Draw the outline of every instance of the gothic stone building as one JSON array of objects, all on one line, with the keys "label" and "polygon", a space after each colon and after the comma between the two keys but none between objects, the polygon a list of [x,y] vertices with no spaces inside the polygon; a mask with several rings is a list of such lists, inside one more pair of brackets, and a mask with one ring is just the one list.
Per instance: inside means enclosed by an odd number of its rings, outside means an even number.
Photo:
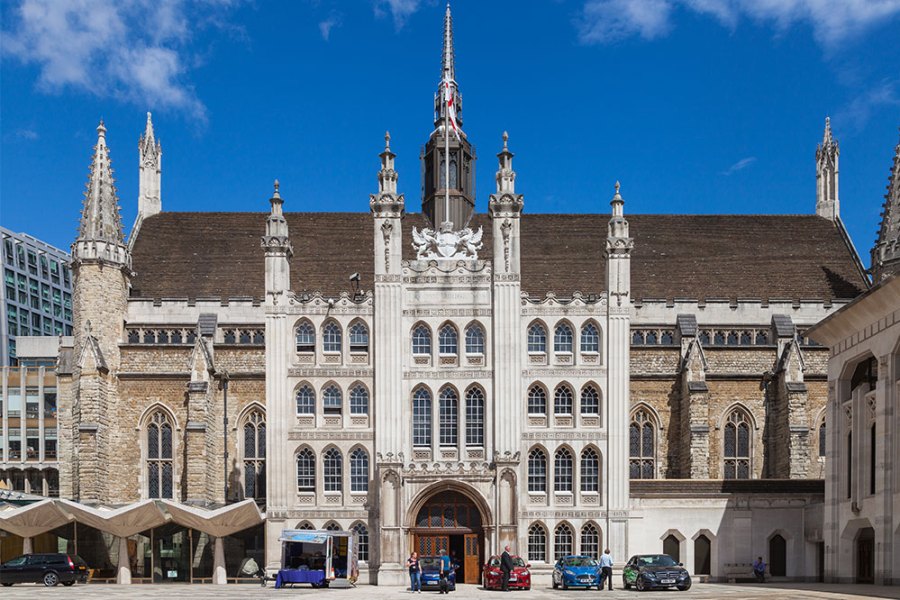
[{"label": "gothic stone building", "polygon": [[[477,582],[480,562],[509,542],[542,576],[558,555],[574,552],[593,554],[608,545],[620,564],[632,553],[667,551],[699,575],[720,579],[745,575],[754,556],[767,555],[773,576],[816,578],[826,550],[823,524],[828,351],[805,337],[805,330],[865,291],[870,283],[841,222],[838,195],[838,146],[828,125],[816,155],[816,205],[809,215],[626,215],[617,183],[609,214],[529,214],[515,174],[505,133],[487,213],[475,212],[475,150],[465,133],[447,136],[445,103],[435,99],[435,125],[422,154],[422,213],[407,212],[388,135],[368,213],[287,213],[277,182],[268,213],[163,212],[161,201],[161,151],[149,119],[140,143],[139,215],[127,242],[123,236],[104,127],[100,126],[78,239],[73,246],[75,335],[60,359],[60,494],[86,504],[120,505],[157,497],[206,507],[250,497],[264,505],[266,562],[273,569],[280,559],[279,532],[286,528],[352,528],[360,535],[363,580],[400,584],[403,560],[413,548],[428,554],[446,545],[463,559],[462,579]],[[449,11],[445,19],[442,79],[448,79],[462,125]]]}]

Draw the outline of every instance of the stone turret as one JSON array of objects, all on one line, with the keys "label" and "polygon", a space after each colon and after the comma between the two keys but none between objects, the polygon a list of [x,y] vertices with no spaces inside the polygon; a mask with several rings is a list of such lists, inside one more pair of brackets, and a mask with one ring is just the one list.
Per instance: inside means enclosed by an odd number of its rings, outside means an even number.
[{"label": "stone turret", "polygon": [[503,148],[498,155],[499,163],[496,179],[497,186],[496,193],[491,195],[489,203],[489,213],[492,220],[494,270],[494,274],[520,273],[520,217],[524,204],[522,195],[515,192],[515,172],[512,166],[513,153],[508,149],[508,134],[503,132]]},{"label": "stone turret", "polygon": [[873,283],[878,283],[893,274],[900,274],[900,142],[895,149],[892,167],[882,212],[882,219],[875,245],[872,251],[872,264]]},{"label": "stone turret", "polygon": [[374,220],[375,274],[399,273],[402,253],[401,220],[405,213],[405,203],[404,196],[398,193],[398,174],[394,166],[395,155],[390,148],[390,132],[385,132],[385,148],[379,156],[381,161],[381,168],[378,174],[378,193],[370,195],[370,209]]},{"label": "stone turret", "polygon": [[840,215],[839,195],[839,157],[840,153],[838,141],[833,138],[830,122],[830,118],[826,117],[822,144],[817,147],[816,156],[816,165],[817,171],[816,178],[817,184],[816,215],[835,221]]},{"label": "stone turret", "polygon": [[270,199],[271,210],[266,222],[266,235],[261,238],[261,246],[265,249],[266,296],[274,302],[276,296],[290,289],[290,260],[293,254],[292,244],[290,240],[287,222],[283,213],[283,200],[280,195],[280,186],[279,181],[275,179],[273,195]]},{"label": "stone turret", "polygon": [[138,208],[139,218],[145,218],[158,214],[161,210],[161,167],[162,151],[160,142],[156,140],[150,113],[148,111],[145,131],[140,138],[138,146],[139,152],[139,189]]}]

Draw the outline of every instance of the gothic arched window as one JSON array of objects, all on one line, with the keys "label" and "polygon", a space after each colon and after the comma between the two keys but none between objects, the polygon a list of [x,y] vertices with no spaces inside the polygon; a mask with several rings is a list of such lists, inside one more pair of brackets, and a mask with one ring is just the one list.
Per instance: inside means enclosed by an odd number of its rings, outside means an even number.
[{"label": "gothic arched window", "polygon": [[315,348],[315,330],[310,322],[304,321],[296,328],[296,348],[297,352],[308,353],[314,352]]},{"label": "gothic arched window", "polygon": [[589,385],[582,389],[581,396],[581,414],[586,415],[597,415],[600,411],[599,392],[594,386]]},{"label": "gothic arched window", "polygon": [[330,448],[323,454],[323,480],[325,492],[338,492],[342,491],[342,457],[340,452],[335,448]]},{"label": "gothic arched window", "polygon": [[826,422],[823,417],[823,419],[818,429],[818,457],[826,457],[826,441],[827,437]]},{"label": "gothic arched window", "polygon": [[328,385],[323,391],[323,410],[325,414],[341,414],[342,410],[342,394],[340,389],[335,385]]},{"label": "gothic arched window", "polygon": [[593,524],[588,523],[581,529],[581,537],[580,554],[592,557],[597,560],[600,555],[600,538],[598,530]]},{"label": "gothic arched window", "polygon": [[528,530],[528,560],[531,562],[546,562],[546,531],[542,525],[538,523],[534,523]]},{"label": "gothic arched window", "polygon": [[484,394],[480,388],[474,387],[466,393],[466,446],[480,447],[484,445],[484,423],[485,415]]},{"label": "gothic arched window", "polygon": [[484,331],[480,325],[476,324],[471,324],[466,330],[465,337],[466,349],[466,353],[470,355],[483,355],[485,351],[485,340]]},{"label": "gothic arched window", "polygon": [[367,389],[362,384],[358,384],[350,390],[350,411],[351,415],[355,414],[362,415],[368,414],[369,406],[369,398]]},{"label": "gothic arched window", "polygon": [[431,396],[429,392],[424,388],[420,388],[414,393],[413,400],[413,445],[419,447],[424,447],[431,446],[432,440],[432,419]]},{"label": "gothic arched window", "polygon": [[244,423],[243,430],[244,497],[264,500],[266,496],[266,429],[265,418],[261,410],[253,410],[247,417]]},{"label": "gothic arched window", "polygon": [[546,353],[546,330],[541,324],[535,323],[528,328],[527,344],[529,353]]},{"label": "gothic arched window", "polygon": [[441,391],[439,399],[439,444],[442,446],[456,446],[458,442],[458,397],[456,392],[453,388],[447,387]]},{"label": "gothic arched window", "polygon": [[341,531],[341,527],[340,526],[337,522],[333,521],[329,521],[325,526],[324,530],[329,531],[337,532],[335,531]]},{"label": "gothic arched window", "polygon": [[580,484],[582,492],[599,492],[599,482],[600,462],[597,452],[591,448],[587,448],[581,454]]},{"label": "gothic arched window", "polygon": [[748,417],[744,411],[735,408],[728,416],[724,430],[724,479],[749,479],[751,475],[751,451],[750,422]]},{"label": "gothic arched window", "polygon": [[555,531],[554,538],[554,559],[558,560],[566,556],[573,554],[574,549],[573,544],[574,538],[572,530],[569,525],[564,523],[558,526]]},{"label": "gothic arched window", "polygon": [[546,492],[547,476],[547,459],[545,454],[541,449],[535,448],[529,453],[528,460],[528,492]]},{"label": "gothic arched window", "polygon": [[312,415],[315,411],[315,393],[311,386],[304,384],[298,389],[296,394],[297,414],[300,415]]},{"label": "gothic arched window", "polygon": [[630,459],[629,463],[630,479],[655,479],[655,428],[653,420],[648,411],[641,409],[634,414],[629,429],[629,453]]},{"label": "gothic arched window", "polygon": [[165,412],[158,409],[150,418],[146,429],[147,441],[147,466],[148,498],[173,498],[173,426]]},{"label": "gothic arched window", "polygon": [[316,460],[314,455],[310,449],[306,448],[297,454],[297,484],[298,492],[315,492],[316,465],[315,467]]},{"label": "gothic arched window", "polygon": [[599,353],[600,349],[600,337],[598,328],[592,323],[588,323],[582,328],[581,335],[581,353]]},{"label": "gothic arched window", "polygon": [[544,390],[541,386],[536,385],[531,387],[528,393],[528,413],[536,415],[545,415],[547,410],[546,394]]},{"label": "gothic arched window", "polygon": [[360,322],[356,322],[349,328],[350,344],[350,352],[368,352],[369,348],[369,334],[368,329],[364,323]]},{"label": "gothic arched window", "polygon": [[425,325],[423,324],[416,327],[413,332],[412,341],[412,353],[415,355],[431,355],[431,330]]},{"label": "gothic arched window", "polygon": [[323,352],[336,353],[341,352],[342,336],[341,330],[337,323],[333,322],[328,322],[323,329]]},{"label": "gothic arched window", "polygon": [[360,522],[351,527],[351,530],[357,534],[357,557],[359,561],[367,562],[369,557],[369,533],[366,525]]},{"label": "gothic arched window", "polygon": [[369,480],[369,460],[367,452],[361,448],[357,448],[351,452],[349,459],[350,461],[350,482],[351,492],[356,493],[367,492]]},{"label": "gothic arched window", "polygon": [[561,324],[556,327],[554,338],[554,352],[559,353],[572,353],[573,349],[573,333],[571,327],[566,324]]},{"label": "gothic arched window", "polygon": [[439,353],[443,355],[457,355],[458,351],[458,336],[456,328],[452,325],[448,324],[442,327],[439,332]]},{"label": "gothic arched window", "polygon": [[558,415],[569,415],[573,414],[573,394],[571,389],[565,385],[561,385],[556,389],[554,401],[554,413]]},{"label": "gothic arched window", "polygon": [[557,492],[566,492],[571,493],[573,489],[573,459],[571,454],[566,448],[561,448],[555,453],[554,470],[554,490]]}]

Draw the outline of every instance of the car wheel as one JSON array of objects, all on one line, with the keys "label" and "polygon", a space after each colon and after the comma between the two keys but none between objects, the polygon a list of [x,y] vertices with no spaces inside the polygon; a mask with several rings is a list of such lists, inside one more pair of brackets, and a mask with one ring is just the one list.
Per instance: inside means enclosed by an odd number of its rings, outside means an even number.
[{"label": "car wheel", "polygon": [[639,575],[635,582],[635,586],[637,590],[642,592],[647,590],[644,580]]},{"label": "car wheel", "polygon": [[14,584],[13,583],[3,582],[2,585],[4,587],[10,587]]},{"label": "car wheel", "polygon": [[680,591],[686,591],[690,589],[691,588],[691,584],[689,581],[687,584],[679,586],[677,586],[677,589]]},{"label": "car wheel", "polygon": [[70,587],[74,585],[75,583],[74,579],[73,581],[63,582],[63,586],[68,587]]},{"label": "car wheel", "polygon": [[59,582],[59,578],[57,573],[51,571],[44,574],[43,579],[43,584],[47,587],[52,587],[56,586]]},{"label": "car wheel", "polygon": [[562,589],[564,590],[568,590],[568,584],[564,578],[563,577],[561,584],[562,582]]}]

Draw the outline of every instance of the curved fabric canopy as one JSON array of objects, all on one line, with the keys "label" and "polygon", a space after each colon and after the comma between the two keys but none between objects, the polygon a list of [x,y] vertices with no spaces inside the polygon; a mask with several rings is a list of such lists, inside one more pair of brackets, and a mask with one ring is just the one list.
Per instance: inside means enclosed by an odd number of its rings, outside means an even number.
[{"label": "curved fabric canopy", "polygon": [[58,500],[62,509],[70,513],[78,522],[119,537],[128,537],[147,530],[164,524],[168,519],[155,500],[149,499],[122,507],[117,509],[99,508],[88,506],[67,500]]},{"label": "curved fabric canopy", "polygon": [[160,502],[171,516],[173,522],[183,526],[195,529],[217,538],[227,536],[264,522],[264,517],[253,499],[248,499],[239,503],[228,505],[215,510],[208,510],[174,502],[170,500],[161,500]]},{"label": "curved fabric canopy", "polygon": [[55,500],[47,499],[38,502],[17,508],[0,512],[0,528],[23,538],[29,538],[54,529],[71,521],[73,517],[61,509]]}]

